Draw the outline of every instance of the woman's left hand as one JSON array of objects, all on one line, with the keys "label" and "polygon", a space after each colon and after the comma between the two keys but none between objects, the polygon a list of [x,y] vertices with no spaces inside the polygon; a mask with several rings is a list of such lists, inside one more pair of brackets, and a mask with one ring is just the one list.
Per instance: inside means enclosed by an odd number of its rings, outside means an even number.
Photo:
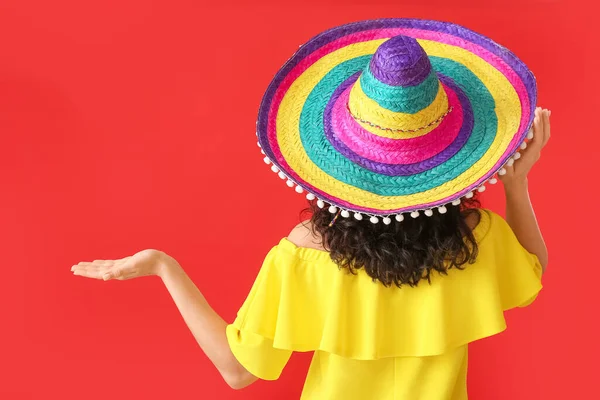
[{"label": "woman's left hand", "polygon": [[71,267],[72,274],[91,278],[107,280],[113,279],[124,280],[145,276],[159,275],[161,270],[164,265],[164,261],[168,256],[163,252],[153,249],[146,249],[135,254],[121,259],[113,260],[95,260],[91,262],[81,262]]}]

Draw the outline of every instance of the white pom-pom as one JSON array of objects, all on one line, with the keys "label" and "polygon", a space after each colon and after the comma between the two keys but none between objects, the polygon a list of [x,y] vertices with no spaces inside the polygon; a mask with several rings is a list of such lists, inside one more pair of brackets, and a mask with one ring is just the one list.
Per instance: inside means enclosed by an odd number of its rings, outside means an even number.
[{"label": "white pom-pom", "polygon": [[268,165],[272,163],[271,162],[268,157],[265,157],[263,160],[265,163],[266,164]]},{"label": "white pom-pom", "polygon": [[431,217],[433,215],[433,211],[430,209],[428,209],[424,211],[424,213],[426,216]]},{"label": "white pom-pom", "polygon": [[317,202],[317,206],[320,208],[323,208],[324,207],[324,203],[323,201],[319,199]]},{"label": "white pom-pom", "polygon": [[345,218],[348,218],[350,214],[349,213],[347,210],[342,210],[341,212],[341,216]]},{"label": "white pom-pom", "polygon": [[283,171],[279,171],[278,175],[281,179],[285,179],[287,178]]},{"label": "white pom-pom", "polygon": [[510,167],[511,166],[514,164],[514,160],[513,158],[509,158],[509,159],[506,164],[506,165]]},{"label": "white pom-pom", "polygon": [[468,199],[469,199],[473,197],[473,192],[468,192],[464,197]]},{"label": "white pom-pom", "polygon": [[412,211],[414,212],[410,212],[412,213],[410,214],[412,218],[416,218],[419,217],[419,211]]},{"label": "white pom-pom", "polygon": [[487,188],[483,185],[481,186],[477,189],[480,193],[485,191],[486,189]]},{"label": "white pom-pom", "polygon": [[498,183],[497,182],[497,179],[495,178],[490,178],[488,182],[493,185],[494,184]]},{"label": "white pom-pom", "polygon": [[303,188],[301,186],[297,186],[296,185],[295,190],[297,193],[301,193],[303,192]]},{"label": "white pom-pom", "polygon": [[527,144],[526,142],[522,142],[521,146],[520,144],[520,149],[525,150],[527,148]]},{"label": "white pom-pom", "polygon": [[337,207],[332,205],[328,208],[328,211],[331,213],[336,213],[337,211]]},{"label": "white pom-pom", "polygon": [[514,160],[517,160],[521,158],[521,154],[518,152],[516,152],[513,156]]},{"label": "white pom-pom", "polygon": [[395,217],[396,221],[401,222],[404,220],[404,216],[401,214],[397,214]]},{"label": "white pom-pom", "polygon": [[371,217],[370,218],[370,222],[374,224],[378,223],[379,219],[377,217],[373,216]]},{"label": "white pom-pom", "polygon": [[389,225],[391,222],[391,218],[387,217],[385,217],[383,218],[383,222],[385,225]]},{"label": "white pom-pom", "polygon": [[279,171],[279,168],[277,166],[273,165],[272,164],[271,169],[272,171],[276,173],[280,172]]},{"label": "white pom-pom", "polygon": [[498,175],[502,176],[506,174],[506,172],[507,172],[505,168],[501,168],[498,172]]},{"label": "white pom-pom", "polygon": [[294,186],[294,182],[290,180],[287,180],[286,182],[287,186],[291,188],[292,187]]},{"label": "white pom-pom", "polygon": [[527,138],[528,139],[530,140],[533,139],[533,129],[531,129],[528,131]]},{"label": "white pom-pom", "polygon": [[262,149],[260,150],[261,154],[265,155],[264,149],[263,151]]},{"label": "white pom-pom", "polygon": [[315,195],[311,193],[309,193],[306,195],[306,199],[309,200],[313,200],[315,199]]},{"label": "white pom-pom", "polygon": [[358,213],[354,213],[354,218],[357,220],[361,220],[363,219],[362,214],[357,212]]},{"label": "white pom-pom", "polygon": [[452,201],[452,205],[456,206],[460,204],[461,202],[460,198],[458,199],[454,199],[456,200]]},{"label": "white pom-pom", "polygon": [[441,214],[445,214],[447,212],[447,208],[445,206],[442,206],[438,207],[438,212]]}]

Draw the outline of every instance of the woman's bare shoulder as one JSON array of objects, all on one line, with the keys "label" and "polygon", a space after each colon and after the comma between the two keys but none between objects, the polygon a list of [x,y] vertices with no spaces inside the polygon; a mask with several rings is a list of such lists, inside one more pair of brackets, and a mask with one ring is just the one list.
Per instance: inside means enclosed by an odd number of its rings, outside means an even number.
[{"label": "woman's bare shoulder", "polygon": [[294,244],[299,247],[304,247],[317,249],[324,250],[320,236],[317,231],[314,235],[312,229],[312,225],[310,220],[306,220],[296,225],[288,235],[287,239]]},{"label": "woman's bare shoulder", "polygon": [[481,219],[481,214],[479,214],[486,211],[479,209],[478,212],[470,212],[466,215],[465,220],[466,224],[468,225],[471,230],[475,229],[476,227],[479,223]]}]

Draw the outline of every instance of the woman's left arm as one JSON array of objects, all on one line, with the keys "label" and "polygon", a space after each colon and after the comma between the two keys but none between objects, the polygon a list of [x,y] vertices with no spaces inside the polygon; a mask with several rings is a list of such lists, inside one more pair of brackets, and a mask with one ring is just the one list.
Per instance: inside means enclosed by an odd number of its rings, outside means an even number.
[{"label": "woman's left arm", "polygon": [[227,323],[212,309],[202,294],[177,261],[172,257],[161,251],[153,249],[148,249],[139,252],[132,256],[117,260],[97,260],[90,262],[81,262],[71,268],[72,274],[103,280],[124,280],[146,276],[159,276],[162,280],[174,301],[187,325],[201,348],[219,371],[226,382],[234,389],[241,389],[255,382],[258,378],[249,373],[237,360],[233,354],[229,345],[226,334]]},{"label": "woman's left arm", "polygon": [[231,350],[226,335],[227,324],[210,306],[203,295],[176,260],[162,252],[157,274],[162,280],[174,301],[184,320],[201,348],[219,371],[226,382],[234,389],[241,389],[253,383],[258,379],[247,371],[237,360]]}]

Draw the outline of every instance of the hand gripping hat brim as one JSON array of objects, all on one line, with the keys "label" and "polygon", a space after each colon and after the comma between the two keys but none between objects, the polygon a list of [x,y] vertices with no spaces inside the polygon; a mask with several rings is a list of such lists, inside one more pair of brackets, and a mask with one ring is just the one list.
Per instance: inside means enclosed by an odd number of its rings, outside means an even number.
[{"label": "hand gripping hat brim", "polygon": [[494,175],[508,162],[516,158],[531,128],[536,101],[536,78],[523,62],[507,49],[482,35],[452,23],[411,19],[380,19],[353,23],[334,28],[320,34],[301,46],[277,73],[263,97],[257,123],[258,143],[273,171],[299,192],[328,203],[338,209],[372,215],[386,216],[435,208],[471,196],[474,190],[483,190],[487,181],[495,182]]}]

